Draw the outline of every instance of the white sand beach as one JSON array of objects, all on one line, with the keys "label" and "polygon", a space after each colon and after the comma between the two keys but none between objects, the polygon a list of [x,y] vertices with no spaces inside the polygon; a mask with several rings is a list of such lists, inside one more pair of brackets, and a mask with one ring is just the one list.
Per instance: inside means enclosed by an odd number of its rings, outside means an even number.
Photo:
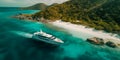
[{"label": "white sand beach", "polygon": [[105,42],[109,40],[114,42],[120,44],[120,38],[117,38],[116,35],[118,34],[106,33],[105,32],[98,30],[96,30],[92,28],[86,28],[86,26],[73,24],[68,22],[64,22],[60,20],[58,20],[54,22],[51,22],[53,25],[58,27],[63,28],[73,35],[74,36],[79,37],[77,38],[82,38],[84,40],[88,39],[86,38],[97,37],[102,38],[106,40]]}]

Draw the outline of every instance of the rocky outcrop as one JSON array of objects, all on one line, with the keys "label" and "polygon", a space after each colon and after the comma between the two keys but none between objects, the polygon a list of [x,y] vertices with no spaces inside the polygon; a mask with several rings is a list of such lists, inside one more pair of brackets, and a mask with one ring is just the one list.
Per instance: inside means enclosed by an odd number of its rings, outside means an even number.
[{"label": "rocky outcrop", "polygon": [[88,38],[87,41],[93,44],[99,45],[103,45],[104,44],[104,40],[100,38],[94,37],[92,38]]},{"label": "rocky outcrop", "polygon": [[28,20],[40,22],[45,23],[53,22],[53,21],[45,19],[42,17],[41,18],[37,17],[32,17],[32,15],[30,14],[24,14],[20,13],[14,16],[11,17],[14,18],[21,20]]},{"label": "rocky outcrop", "polygon": [[92,37],[94,38],[89,38],[86,40],[90,43],[97,45],[106,45],[110,47],[114,48],[118,47],[117,44],[109,40],[105,42],[105,39],[100,38],[96,37]]},{"label": "rocky outcrop", "polygon": [[110,41],[106,42],[106,45],[113,48],[114,48],[118,46],[114,43]]},{"label": "rocky outcrop", "polygon": [[31,20],[33,19],[30,14],[24,14],[20,13],[14,16],[11,17],[16,18],[22,20],[28,19]]}]

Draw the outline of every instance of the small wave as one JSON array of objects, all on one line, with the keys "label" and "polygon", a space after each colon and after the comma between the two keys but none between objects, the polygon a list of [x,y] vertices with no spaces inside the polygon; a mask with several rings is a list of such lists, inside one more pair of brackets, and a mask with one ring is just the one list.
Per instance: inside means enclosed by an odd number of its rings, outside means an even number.
[{"label": "small wave", "polygon": [[11,31],[11,32],[24,37],[28,38],[32,38],[32,34],[30,33],[25,32],[21,31]]}]

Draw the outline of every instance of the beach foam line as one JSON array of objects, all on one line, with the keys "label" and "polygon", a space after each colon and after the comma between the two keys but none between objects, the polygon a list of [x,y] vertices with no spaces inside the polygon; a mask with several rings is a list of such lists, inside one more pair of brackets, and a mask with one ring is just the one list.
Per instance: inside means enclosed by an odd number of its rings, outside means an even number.
[{"label": "beach foam line", "polygon": [[74,24],[68,22],[64,22],[60,20],[58,20],[54,22],[51,22],[53,25],[58,27],[66,29],[68,32],[77,37],[81,38],[85,40],[88,38],[95,37],[97,37],[102,38],[107,40],[105,41],[110,40],[114,42],[119,43],[120,43],[120,39],[116,37],[117,35],[118,34],[106,33],[105,32],[98,30],[96,30],[92,28],[86,28],[86,26]]}]

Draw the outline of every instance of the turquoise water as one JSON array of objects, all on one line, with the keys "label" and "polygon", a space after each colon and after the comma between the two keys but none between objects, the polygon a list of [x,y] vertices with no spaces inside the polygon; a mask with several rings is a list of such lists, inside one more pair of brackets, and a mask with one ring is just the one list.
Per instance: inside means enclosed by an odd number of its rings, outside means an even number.
[{"label": "turquoise water", "polygon": [[[19,13],[26,13],[31,14],[39,11],[35,10],[21,10],[9,8],[0,8],[0,60],[120,60],[120,49],[118,48],[110,48],[106,46],[96,46],[88,43],[84,40],[81,39],[74,36],[63,29],[58,28],[51,25],[45,24],[39,22],[35,22],[15,19],[10,17]],[[45,43],[37,41],[31,38],[32,33],[33,33],[40,30],[41,29],[46,32],[56,36],[61,39],[65,42],[64,44],[58,47],[55,47]]]}]

